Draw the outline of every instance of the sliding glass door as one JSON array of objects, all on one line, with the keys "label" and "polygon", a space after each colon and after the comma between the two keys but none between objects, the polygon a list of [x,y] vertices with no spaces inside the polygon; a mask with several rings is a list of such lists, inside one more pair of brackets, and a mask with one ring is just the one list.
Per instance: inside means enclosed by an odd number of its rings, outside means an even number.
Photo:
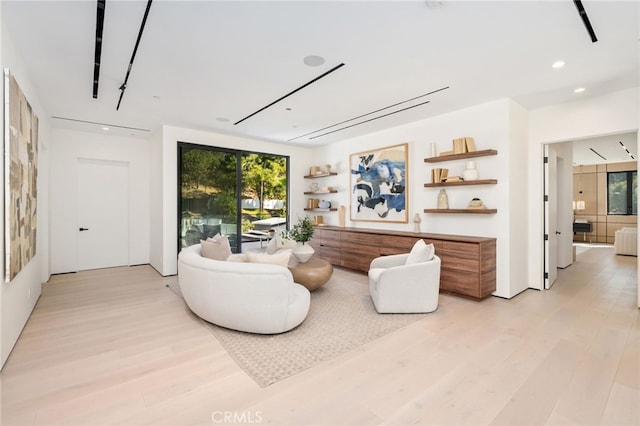
[{"label": "sliding glass door", "polygon": [[178,172],[179,204],[178,249],[195,244],[218,233],[228,236],[233,252],[240,252],[250,248],[261,249],[277,231],[287,229],[288,175],[288,157],[276,155],[234,150],[184,143],[178,143]]}]

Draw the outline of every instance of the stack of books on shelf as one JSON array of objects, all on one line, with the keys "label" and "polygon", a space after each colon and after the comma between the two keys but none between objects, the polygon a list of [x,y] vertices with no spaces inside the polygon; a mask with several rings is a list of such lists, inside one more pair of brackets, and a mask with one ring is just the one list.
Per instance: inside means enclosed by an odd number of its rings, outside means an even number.
[{"label": "stack of books on shelf", "polygon": [[443,181],[448,183],[453,182],[458,182],[463,181],[463,178],[459,176],[447,176]]},{"label": "stack of books on shelf", "polygon": [[448,174],[448,169],[444,168],[435,168],[431,170],[432,176],[432,182],[434,183],[438,183],[442,182],[447,178]]},{"label": "stack of books on shelf", "polygon": [[468,152],[472,152],[476,150],[474,141],[472,137],[463,137],[452,140],[452,144],[453,150],[449,151],[444,151],[439,154],[442,156],[460,154]]}]

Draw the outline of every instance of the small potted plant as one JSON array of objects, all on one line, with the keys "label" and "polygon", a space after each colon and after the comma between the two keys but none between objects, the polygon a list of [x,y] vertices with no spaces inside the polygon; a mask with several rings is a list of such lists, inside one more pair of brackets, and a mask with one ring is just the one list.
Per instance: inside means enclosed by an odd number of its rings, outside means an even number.
[{"label": "small potted plant", "polygon": [[303,263],[308,261],[314,253],[314,249],[309,245],[305,243],[311,240],[314,232],[313,224],[311,220],[307,215],[302,218],[299,218],[298,222],[289,233],[289,237],[300,244],[292,252],[299,261]]}]

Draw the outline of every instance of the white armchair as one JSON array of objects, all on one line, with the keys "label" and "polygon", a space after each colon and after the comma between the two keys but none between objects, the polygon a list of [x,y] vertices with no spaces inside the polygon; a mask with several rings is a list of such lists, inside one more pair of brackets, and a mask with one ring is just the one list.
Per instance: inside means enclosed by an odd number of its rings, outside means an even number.
[{"label": "white armchair", "polygon": [[371,298],[378,313],[426,313],[435,311],[438,306],[441,261],[439,257],[434,255],[431,260],[407,265],[405,260],[409,257],[409,253],[385,256],[376,258],[371,262],[368,275]]}]

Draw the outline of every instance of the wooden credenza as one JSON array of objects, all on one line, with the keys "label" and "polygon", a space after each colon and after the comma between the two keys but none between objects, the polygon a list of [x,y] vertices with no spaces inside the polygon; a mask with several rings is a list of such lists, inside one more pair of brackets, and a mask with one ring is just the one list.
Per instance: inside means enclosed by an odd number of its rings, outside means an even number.
[{"label": "wooden credenza", "polygon": [[426,243],[433,243],[437,254],[441,259],[441,276],[440,291],[476,299],[484,299],[496,290],[496,239],[492,238],[379,230],[325,226],[315,228],[314,236],[310,243],[315,250],[317,255],[327,260],[334,265],[365,272],[369,270],[370,263],[375,257],[409,252],[418,239],[424,239]]}]

